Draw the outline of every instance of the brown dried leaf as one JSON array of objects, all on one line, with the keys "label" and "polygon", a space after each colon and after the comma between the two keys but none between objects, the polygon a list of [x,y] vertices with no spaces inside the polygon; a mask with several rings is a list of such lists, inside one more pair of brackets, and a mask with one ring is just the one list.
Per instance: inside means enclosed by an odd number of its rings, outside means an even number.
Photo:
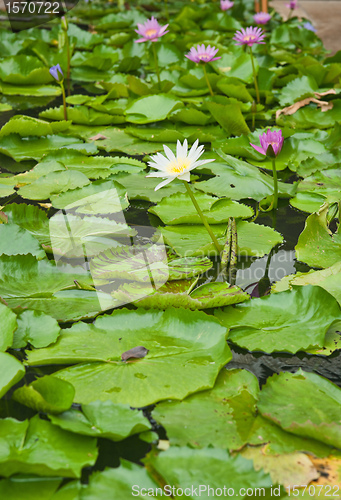
[{"label": "brown dried leaf", "polygon": [[109,138],[100,133],[97,134],[89,138],[89,140],[105,140]]},{"label": "brown dried leaf", "polygon": [[[309,104],[312,102],[316,103],[321,110],[321,112],[327,111],[333,108],[333,103],[326,101],[321,101],[313,97],[309,97],[295,103],[291,105],[280,110],[276,110],[276,119],[282,114],[287,115],[291,115],[295,113],[300,108]],[[328,91],[322,92],[314,92],[315,96],[319,98],[329,95],[335,95],[336,93],[335,89],[329,89]]]},{"label": "brown dried leaf", "polygon": [[8,223],[8,217],[4,212],[0,211],[0,223],[6,223],[4,224]]},{"label": "brown dried leaf", "polygon": [[[324,458],[309,457],[311,461],[315,467],[319,475],[318,479],[314,480],[311,484],[326,485],[337,485],[341,488],[341,458],[330,457]],[[335,489],[331,493],[332,497],[334,492],[335,495]]]},{"label": "brown dried leaf", "polygon": [[126,361],[131,358],[142,358],[146,356],[148,354],[149,350],[142,346],[137,346],[139,347],[135,347],[123,353],[121,356],[122,361]]}]

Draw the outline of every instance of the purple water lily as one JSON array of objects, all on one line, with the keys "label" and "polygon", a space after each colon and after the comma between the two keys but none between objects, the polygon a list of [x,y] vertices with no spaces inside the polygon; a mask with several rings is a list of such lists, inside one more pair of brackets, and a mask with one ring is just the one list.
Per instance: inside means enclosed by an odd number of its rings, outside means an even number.
[{"label": "purple water lily", "polygon": [[271,18],[271,16],[269,13],[265,12],[261,12],[257,13],[253,16],[256,23],[262,25],[266,24]]},{"label": "purple water lily", "polygon": [[134,31],[139,35],[143,37],[135,41],[135,43],[139,43],[148,41],[155,42],[162,36],[168,32],[167,28],[168,24],[162,27],[153,16],[143,24],[137,23],[138,28]]},{"label": "purple water lily", "polygon": [[259,136],[261,146],[257,146],[251,143],[249,144],[260,153],[266,156],[273,156],[277,157],[281,150],[283,145],[284,139],[282,135],[282,130],[276,131],[271,131],[269,130],[263,134]]},{"label": "purple water lily", "polygon": [[315,27],[309,22],[305,22],[303,25],[304,28],[310,31],[315,32],[317,31]]},{"label": "purple water lily", "polygon": [[49,71],[53,78],[58,82],[62,82],[64,78],[63,72],[59,64],[56,65],[51,67]]},{"label": "purple water lily", "polygon": [[221,0],[220,2],[220,6],[221,10],[225,11],[228,10],[233,7],[234,3],[233,1],[227,0]]},{"label": "purple water lily", "polygon": [[208,44],[207,49],[204,44],[200,45],[197,45],[197,48],[193,47],[190,50],[190,51],[185,57],[196,63],[200,63],[201,62],[205,63],[213,61],[222,58],[220,57],[215,57],[218,51],[219,50],[214,47],[209,46]]},{"label": "purple water lily", "polygon": [[242,28],[241,30],[236,32],[233,39],[236,41],[236,45],[247,45],[251,47],[255,44],[262,44],[266,43],[263,40],[265,36],[264,32],[261,28],[251,27],[247,27],[246,29]]},{"label": "purple water lily", "polygon": [[296,9],[298,6],[297,0],[291,0],[289,3],[285,4],[287,8],[290,8],[292,10]]}]

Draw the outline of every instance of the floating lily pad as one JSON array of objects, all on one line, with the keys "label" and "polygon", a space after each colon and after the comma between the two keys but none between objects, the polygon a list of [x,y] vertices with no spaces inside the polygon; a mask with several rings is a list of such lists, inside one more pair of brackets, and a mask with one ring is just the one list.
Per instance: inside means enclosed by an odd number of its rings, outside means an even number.
[{"label": "floating lily pad", "polygon": [[45,347],[56,341],[60,332],[60,328],[56,320],[52,317],[38,311],[24,311],[17,319],[18,326],[14,334],[12,348],[20,348],[25,347],[29,343],[35,347],[39,348],[41,347]]},{"label": "floating lily pad", "polygon": [[320,211],[309,216],[306,221],[305,227],[300,235],[295,249],[296,251],[297,259],[311,266],[319,268],[329,267],[341,260],[341,235],[337,232],[333,234],[328,227],[327,220],[327,215],[329,207],[328,204],[320,209]]},{"label": "floating lily pad", "polygon": [[73,409],[58,415],[50,415],[50,419],[53,424],[57,425],[65,430],[88,436],[101,437],[117,441],[124,439],[129,436],[143,432],[151,428],[150,424],[141,411],[133,410],[127,405],[116,404],[111,401],[95,401],[86,405],[82,405],[82,411]]},{"label": "floating lily pad", "polygon": [[16,224],[10,223],[0,225],[0,255],[23,255],[32,254],[38,259],[42,259],[46,258],[45,252],[35,237],[30,234],[30,232]]},{"label": "floating lily pad", "polygon": [[167,434],[171,445],[184,446],[189,445],[194,448],[202,448],[210,445],[218,448],[229,449],[239,449],[248,442],[248,436],[256,417],[256,402],[258,398],[259,386],[256,377],[246,370],[229,370],[223,369],[220,373],[213,389],[195,394],[180,402],[163,402],[157,405],[153,413],[153,418],[167,429]]},{"label": "floating lily pad", "polygon": [[[0,388],[0,397],[4,396],[10,388],[20,381],[24,377],[25,373],[25,369],[22,363],[21,363],[14,357],[7,353],[0,352],[0,381],[1,379]],[[0,489],[1,492],[1,486]]]},{"label": "floating lily pad", "polygon": [[249,295],[237,286],[231,286],[225,282],[215,282],[202,285],[191,292],[192,284],[191,280],[181,280],[177,281],[168,281],[158,289],[154,290],[144,284],[134,283],[127,283],[119,287],[117,291],[113,292],[113,297],[126,303],[133,303],[138,306],[146,308],[165,309],[172,307],[179,307],[191,309],[205,309],[240,303],[249,300]]},{"label": "floating lily pad", "polygon": [[43,200],[51,198],[54,195],[85,186],[91,182],[89,180],[85,175],[80,172],[74,171],[67,171],[53,172],[41,177],[32,183],[22,187],[18,190],[18,194],[24,198],[35,200]]},{"label": "floating lily pad", "polygon": [[[253,466],[252,461],[246,459],[239,455],[233,457],[225,450],[215,448],[191,449],[187,447],[172,447],[166,452],[154,457],[147,457],[145,461],[147,467],[152,466],[165,481],[166,485],[174,485],[183,489],[189,488],[189,492],[194,487],[198,492],[201,484],[203,486],[202,493],[208,495],[208,484],[213,491],[225,488],[227,493],[230,488],[230,493],[235,496],[243,486],[245,488],[254,488],[258,487],[269,488],[272,484],[270,476],[261,470],[256,471]],[[247,495],[239,494],[239,498],[247,498]]]},{"label": "floating lily pad", "polygon": [[[214,318],[201,312],[176,309],[164,311],[140,311],[118,310],[111,315],[98,318],[93,325],[79,323],[64,331],[54,346],[29,352],[28,361],[30,365],[70,363],[79,363],[75,366],[59,371],[53,375],[71,383],[76,389],[75,401],[84,404],[97,400],[129,404],[134,407],[141,407],[163,399],[182,399],[192,392],[212,387],[219,371],[231,358],[230,351],[226,343],[227,330]],[[130,349],[142,345],[150,351],[143,359],[121,362],[121,354]]]},{"label": "floating lily pad", "polygon": [[22,313],[23,308],[38,310],[59,320],[75,319],[94,316],[101,311],[114,306],[113,297],[103,292],[77,289],[75,281],[91,285],[94,283],[89,273],[79,266],[75,267],[65,264],[56,265],[46,260],[38,261],[32,256],[0,256],[0,296],[9,306]]},{"label": "floating lily pad", "polygon": [[0,481],[0,496],[9,500],[16,500],[20,498],[25,498],[25,500],[36,500],[37,496],[37,491],[39,491],[39,496],[40,500],[50,500],[52,496],[59,486],[62,480],[61,478],[41,478],[37,476],[25,477],[25,478],[18,476],[14,476]]},{"label": "floating lily pad", "polygon": [[[159,217],[164,223],[169,225],[180,224],[200,224],[201,220],[194,207],[187,193],[182,194],[178,193],[164,198],[156,207],[152,207],[148,210]],[[252,208],[228,199],[220,199],[198,192],[195,196],[199,205],[209,224],[215,224],[228,221],[229,217],[244,218],[252,217],[253,213]]]},{"label": "floating lily pad", "polygon": [[[268,419],[274,422],[282,428],[296,435],[315,439],[329,445],[341,448],[340,412],[341,394],[340,388],[321,376],[300,370],[295,373],[281,373],[270,378],[263,388],[259,397],[258,407],[261,414]],[[283,401],[287,401],[287,405],[283,405]]]},{"label": "floating lily pad", "polygon": [[0,351],[6,351],[8,347],[10,347],[13,341],[13,333],[17,327],[17,323],[15,314],[11,311],[9,307],[7,307],[3,304],[0,303],[0,322],[1,326],[0,343]]},{"label": "floating lily pad", "polygon": [[94,465],[97,455],[96,440],[91,437],[82,436],[65,431],[36,415],[31,420],[19,421],[9,417],[0,421],[0,440],[3,451],[0,458],[0,471],[2,476],[8,477],[14,474],[35,474],[39,476],[51,476],[80,477],[82,467]]},{"label": "floating lily pad", "polygon": [[255,299],[233,307],[229,307],[214,313],[227,328],[231,328],[230,340],[243,347],[253,351],[273,352],[284,351],[294,353],[301,350],[305,350],[323,346],[326,333],[331,324],[341,318],[340,308],[336,300],[327,292],[320,287],[306,286]]},{"label": "floating lily pad", "polygon": [[84,214],[105,214],[121,212],[128,207],[129,203],[126,197],[125,189],[119,184],[110,180],[105,181],[95,181],[84,187],[72,190],[68,192],[57,195],[51,197],[52,204],[55,208],[73,210],[77,213]]},{"label": "floating lily pad", "polygon": [[62,413],[70,408],[72,404],[75,392],[72,385],[53,376],[44,376],[34,381],[29,385],[25,385],[17,389],[12,396],[14,400],[37,411],[55,414]]},{"label": "floating lily pad", "polygon": [[[176,226],[172,226],[158,227],[165,240],[179,255],[209,255],[216,255],[216,250],[206,230],[203,225],[180,225]],[[283,241],[282,236],[272,228],[256,224],[243,221],[237,221],[238,247],[238,254],[244,256],[249,255],[261,257],[268,253],[275,245]],[[212,230],[222,247],[226,242],[226,224],[216,224],[211,226]]]},{"label": "floating lily pad", "polygon": [[163,120],[174,110],[183,107],[183,103],[177,97],[167,94],[159,94],[157,95],[149,96],[140,98],[134,101],[126,108],[125,114],[128,122],[142,124],[155,122]]}]

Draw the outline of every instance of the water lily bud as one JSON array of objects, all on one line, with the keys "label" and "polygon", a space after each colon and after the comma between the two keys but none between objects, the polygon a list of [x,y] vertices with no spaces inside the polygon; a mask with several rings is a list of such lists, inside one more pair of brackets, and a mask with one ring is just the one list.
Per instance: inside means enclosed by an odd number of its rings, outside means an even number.
[{"label": "water lily bud", "polygon": [[61,19],[61,26],[64,31],[67,31],[68,29],[68,22],[66,17],[64,16],[62,16]]}]

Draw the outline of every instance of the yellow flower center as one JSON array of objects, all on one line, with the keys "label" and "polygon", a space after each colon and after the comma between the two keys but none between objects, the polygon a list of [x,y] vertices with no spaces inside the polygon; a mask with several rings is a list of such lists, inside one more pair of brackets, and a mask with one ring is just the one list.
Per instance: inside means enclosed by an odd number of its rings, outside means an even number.
[{"label": "yellow flower center", "polygon": [[244,41],[251,41],[255,40],[256,37],[253,35],[245,35],[244,37]]},{"label": "yellow flower center", "polygon": [[187,169],[190,164],[190,162],[188,158],[184,158],[186,159],[177,159],[176,162],[171,162],[168,167],[168,172],[171,174],[181,174]]},{"label": "yellow flower center", "polygon": [[154,36],[157,32],[156,29],[150,29],[146,31],[146,35],[149,37],[150,37]]},{"label": "yellow flower center", "polygon": [[198,56],[200,60],[206,61],[209,60],[209,56],[206,54],[201,54]]}]

